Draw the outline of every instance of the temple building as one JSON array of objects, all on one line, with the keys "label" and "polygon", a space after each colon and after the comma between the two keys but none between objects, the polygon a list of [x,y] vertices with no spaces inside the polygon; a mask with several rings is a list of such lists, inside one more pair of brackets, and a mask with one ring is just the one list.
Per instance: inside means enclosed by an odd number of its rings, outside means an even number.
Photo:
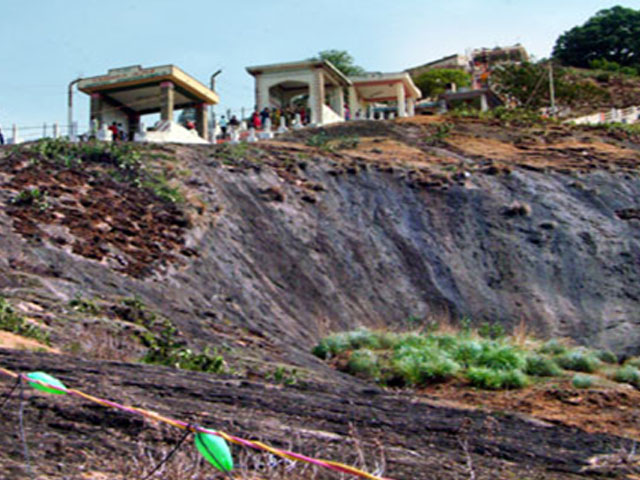
[{"label": "temple building", "polygon": [[306,106],[310,111],[310,123],[319,126],[343,121],[348,118],[364,117],[368,109],[381,102],[393,102],[397,107],[397,116],[413,115],[416,100],[420,98],[420,90],[416,87],[408,73],[376,73],[359,76],[347,77],[327,60],[309,60],[296,62],[247,67],[247,71],[255,78],[255,104],[258,111],[267,108],[285,108],[291,105],[295,100],[306,101]]},{"label": "temple building", "polygon": [[134,133],[138,131],[141,115],[156,113],[160,113],[162,123],[172,126],[174,110],[194,108],[196,113],[195,129],[200,137],[206,141],[208,133],[207,106],[217,104],[220,100],[216,93],[174,65],[166,65],[147,68],[138,66],[110,69],[106,75],[84,78],[78,82],[78,89],[91,96],[90,117],[91,123],[97,122],[99,128],[112,123],[121,124],[122,128],[129,139],[133,139]]}]

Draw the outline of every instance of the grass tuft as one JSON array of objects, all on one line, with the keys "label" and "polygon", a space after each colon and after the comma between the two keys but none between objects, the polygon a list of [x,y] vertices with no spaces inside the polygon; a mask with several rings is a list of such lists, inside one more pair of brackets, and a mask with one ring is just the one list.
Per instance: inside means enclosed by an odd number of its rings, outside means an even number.
[{"label": "grass tuft", "polygon": [[619,368],[614,372],[613,378],[616,382],[625,383],[632,385],[637,388],[640,388],[640,369],[637,368],[631,365],[626,365]]},{"label": "grass tuft", "polygon": [[539,354],[531,354],[526,357],[526,364],[524,370],[525,373],[532,376],[543,377],[548,377],[559,376],[563,373],[561,369],[553,359]]},{"label": "grass tuft", "polygon": [[565,369],[579,372],[592,373],[598,369],[601,363],[595,354],[589,351],[580,348],[568,351],[565,353],[557,356],[556,360],[559,366]]}]

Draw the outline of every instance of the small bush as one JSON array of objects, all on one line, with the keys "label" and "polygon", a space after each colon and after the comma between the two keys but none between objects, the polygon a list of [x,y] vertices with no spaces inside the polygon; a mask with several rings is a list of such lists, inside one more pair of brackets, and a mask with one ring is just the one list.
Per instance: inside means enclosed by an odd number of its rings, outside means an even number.
[{"label": "small bush", "polygon": [[33,324],[28,322],[25,318],[17,314],[13,308],[5,298],[0,297],[0,330],[2,330],[26,337],[32,338],[42,343],[49,345],[50,343],[48,332],[45,331]]},{"label": "small bush", "polygon": [[509,370],[501,370],[483,367],[471,367],[466,374],[466,378],[474,387],[491,390],[524,388],[529,382],[525,374],[521,371],[517,369]]},{"label": "small bush", "polygon": [[492,343],[494,342],[485,344],[481,352],[476,361],[477,366],[493,369],[511,370],[524,368],[526,362],[523,354],[517,347]]},{"label": "small bush", "polygon": [[503,326],[499,323],[495,323],[483,322],[478,329],[478,333],[482,338],[496,339],[504,337],[506,332]]},{"label": "small bush", "polygon": [[422,355],[416,351],[416,354],[407,354],[397,357],[393,361],[393,371],[395,376],[401,378],[405,384],[418,386],[433,383],[441,382],[451,378],[459,371],[460,367],[455,361],[433,352],[429,355]]},{"label": "small bush", "polygon": [[476,340],[467,340],[469,341],[460,342],[459,344],[453,353],[453,358],[461,364],[467,367],[477,364],[477,360],[481,353],[482,353],[483,347],[481,342]]},{"label": "small bush", "polygon": [[592,387],[594,383],[594,377],[590,375],[579,374],[575,374],[572,379],[572,383],[573,387],[583,389]]},{"label": "small bush", "polygon": [[562,343],[556,339],[549,340],[538,349],[538,352],[546,354],[557,355],[565,354],[568,350],[567,346]]},{"label": "small bush", "polygon": [[330,138],[326,133],[322,132],[311,136],[307,139],[306,144],[307,146],[323,148],[327,147],[329,142]]},{"label": "small bush", "polygon": [[581,349],[574,349],[556,357],[556,360],[559,366],[565,369],[579,372],[592,373],[597,370],[601,363],[596,356],[596,355],[591,352]]},{"label": "small bush", "polygon": [[532,376],[545,377],[558,376],[562,374],[562,371],[553,359],[543,355],[535,354],[531,354],[526,357],[526,363],[524,371],[527,374]]},{"label": "small bush", "polygon": [[640,388],[640,369],[630,365],[626,365],[616,370],[612,378],[617,382],[630,384],[637,388]]},{"label": "small bush", "polygon": [[629,365],[638,368],[640,368],[640,357],[633,357],[625,361],[625,366]]},{"label": "small bush", "polygon": [[597,350],[596,354],[599,360],[605,363],[610,364],[614,364],[618,363],[618,359],[617,355],[609,350]]},{"label": "small bush", "polygon": [[377,379],[379,375],[378,359],[376,353],[368,349],[361,349],[353,352],[350,356],[347,367],[348,371],[352,374],[367,377],[365,378]]}]

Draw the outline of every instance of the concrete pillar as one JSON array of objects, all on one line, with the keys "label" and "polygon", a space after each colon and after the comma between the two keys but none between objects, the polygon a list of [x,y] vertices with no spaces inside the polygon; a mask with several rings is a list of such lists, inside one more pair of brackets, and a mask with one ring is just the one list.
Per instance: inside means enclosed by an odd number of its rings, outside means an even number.
[{"label": "concrete pillar", "polygon": [[345,111],[344,104],[345,106],[344,95],[344,91],[342,87],[338,85],[336,92],[336,99],[335,103],[337,108],[334,108],[334,109],[338,115],[344,119],[345,117]]},{"label": "concrete pillar", "polygon": [[139,130],[140,116],[139,114],[130,114],[126,117],[128,117],[128,140],[130,141],[134,140],[135,133]]},{"label": "concrete pillar", "polygon": [[195,111],[196,121],[196,130],[201,138],[208,140],[208,122],[207,109],[206,104],[202,103],[196,105]]},{"label": "concrete pillar", "polygon": [[57,122],[53,124],[53,138],[55,139],[59,138],[59,125]]},{"label": "concrete pillar", "polygon": [[406,117],[407,115],[406,111],[405,98],[405,93],[404,86],[402,82],[398,82],[396,85],[396,99],[397,103],[398,117]]},{"label": "concrete pillar", "polygon": [[408,100],[407,98],[408,113],[407,111],[409,117],[415,116],[415,104],[416,102],[414,98],[410,98]]},{"label": "concrete pillar", "polygon": [[160,87],[161,115],[161,121],[173,121],[174,108],[175,98],[174,89],[174,85],[171,81],[166,81],[161,83]]},{"label": "concrete pillar", "polygon": [[348,101],[350,114],[352,119],[357,119],[356,114],[360,108],[358,103],[357,94],[356,90],[354,86],[350,86],[348,90]]},{"label": "concrete pillar", "polygon": [[311,109],[311,123],[317,125],[322,125],[324,120],[323,115],[323,109],[325,101],[324,74],[323,70],[319,68],[314,70],[313,77],[310,87],[309,106]]},{"label": "concrete pillar", "polygon": [[90,103],[90,124],[95,120],[97,124],[98,129],[101,128],[104,122],[103,118],[104,108],[104,103],[101,94],[97,93],[92,93]]},{"label": "concrete pillar", "polygon": [[480,110],[483,112],[485,112],[489,110],[486,94],[482,94],[480,98]]},{"label": "concrete pillar", "polygon": [[256,75],[256,104],[258,111],[262,111],[265,108],[269,108],[270,104],[269,86],[264,80],[261,75]]}]

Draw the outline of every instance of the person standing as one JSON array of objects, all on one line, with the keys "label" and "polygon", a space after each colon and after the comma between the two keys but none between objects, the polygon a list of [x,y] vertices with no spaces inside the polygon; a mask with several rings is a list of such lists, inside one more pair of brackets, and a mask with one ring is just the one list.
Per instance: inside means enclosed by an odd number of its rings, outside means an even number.
[{"label": "person standing", "polygon": [[118,127],[115,121],[108,127],[112,135],[112,141],[117,141],[118,139]]},{"label": "person standing", "polygon": [[227,123],[226,116],[222,115],[219,121],[219,125],[221,130],[222,138],[223,140],[226,139],[227,133]]},{"label": "person standing", "polygon": [[2,131],[1,127],[0,130],[0,145],[4,145],[5,143],[5,141]]}]

